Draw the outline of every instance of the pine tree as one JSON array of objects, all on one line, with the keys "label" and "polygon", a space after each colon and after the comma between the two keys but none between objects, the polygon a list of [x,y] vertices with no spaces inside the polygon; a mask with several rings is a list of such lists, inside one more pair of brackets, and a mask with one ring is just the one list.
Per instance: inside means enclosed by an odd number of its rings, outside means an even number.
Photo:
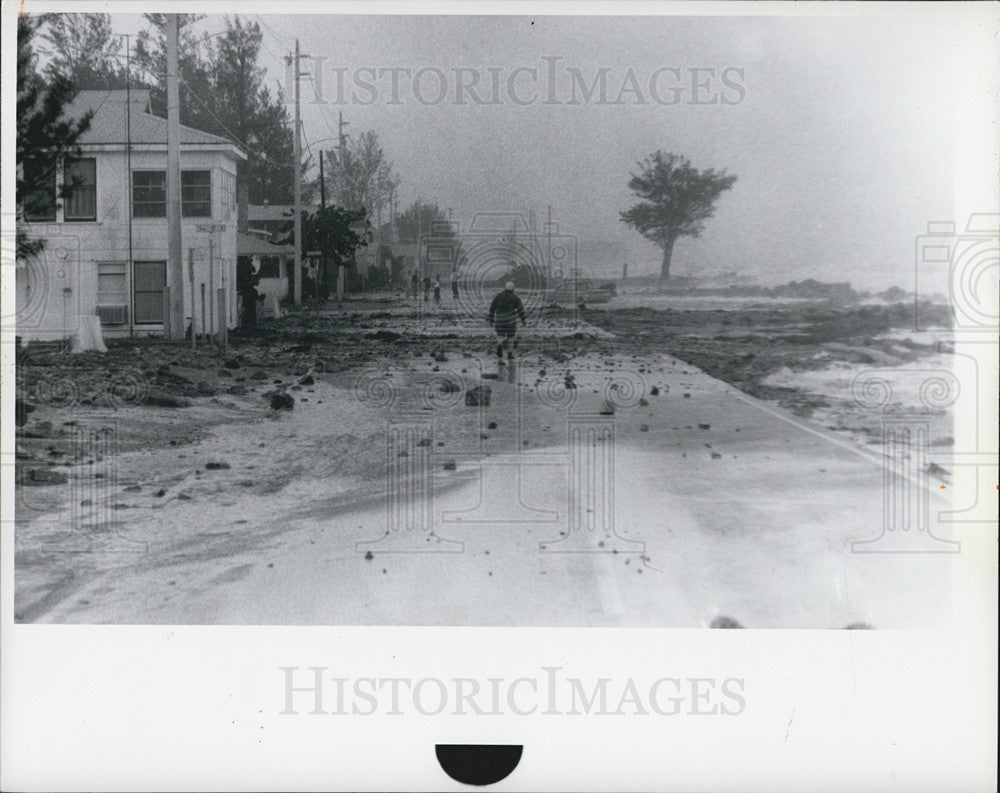
[{"label": "pine tree", "polygon": [[74,83],[78,90],[124,89],[126,85],[125,60],[121,38],[112,32],[110,14],[53,13],[43,16],[40,36],[49,45],[48,52],[51,58],[45,69],[45,76],[49,81],[61,76]]},{"label": "pine tree", "polygon": [[16,200],[16,255],[19,260],[36,257],[44,248],[45,240],[41,238],[30,239],[24,226],[25,202],[37,191],[43,190],[52,182],[64,158],[79,155],[78,138],[89,127],[91,113],[75,120],[66,118],[65,109],[77,93],[76,87],[64,75],[54,74],[47,83],[37,73],[33,42],[39,23],[22,14],[18,19],[17,58],[16,159],[17,165]]},{"label": "pine tree", "polygon": [[[203,17],[196,15],[181,15],[179,54],[181,123],[230,139],[246,152],[248,159],[239,166],[238,179],[248,186],[250,202],[284,204],[292,201],[294,173],[292,166],[294,146],[289,115],[280,87],[275,95],[263,83],[265,71],[259,64],[263,37],[259,25],[246,23],[238,16],[226,20],[226,31],[217,38],[198,37],[193,25]],[[166,91],[165,14],[145,14],[150,27],[137,37],[135,61],[140,78],[151,91],[154,114],[165,115]]]},{"label": "pine tree", "polygon": [[237,16],[226,20],[227,31],[219,38],[214,57],[212,78],[214,103],[218,118],[246,151],[248,158],[241,166],[240,178],[247,182],[251,203],[287,203],[292,200],[294,172],[289,166],[295,156],[289,115],[280,91],[274,99],[263,82],[265,71],[259,64],[263,36],[258,23],[247,24]]},{"label": "pine tree", "polygon": [[[179,14],[179,27],[178,78],[180,87],[180,120],[182,124],[210,132],[216,132],[219,124],[213,120],[211,82],[212,39],[199,39],[193,27],[204,15]],[[166,29],[168,14],[148,13],[143,15],[150,27],[141,31],[136,38],[133,62],[138,81],[150,90],[153,113],[166,118]]]}]

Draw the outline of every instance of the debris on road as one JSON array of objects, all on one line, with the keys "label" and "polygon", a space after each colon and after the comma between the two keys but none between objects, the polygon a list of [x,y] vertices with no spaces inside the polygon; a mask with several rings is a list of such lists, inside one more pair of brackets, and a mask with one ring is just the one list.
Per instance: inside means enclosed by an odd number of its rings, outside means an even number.
[{"label": "debris on road", "polygon": [[491,387],[487,386],[474,386],[465,393],[465,402],[466,406],[483,406],[487,407],[490,406],[492,391]]},{"label": "debris on road", "polygon": [[67,475],[63,473],[46,469],[33,468],[27,470],[21,482],[26,485],[46,485],[65,484],[69,481]]},{"label": "debris on road", "polygon": [[283,410],[288,411],[293,410],[295,402],[294,398],[289,394],[281,392],[271,394],[270,401],[270,406],[272,410],[279,411]]}]

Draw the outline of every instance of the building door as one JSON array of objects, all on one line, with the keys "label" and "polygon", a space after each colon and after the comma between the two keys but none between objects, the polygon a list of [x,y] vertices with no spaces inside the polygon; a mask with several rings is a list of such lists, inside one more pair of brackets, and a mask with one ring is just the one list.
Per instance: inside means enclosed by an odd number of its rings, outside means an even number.
[{"label": "building door", "polygon": [[163,324],[164,320],[163,309],[164,293],[166,284],[166,261],[135,261],[133,272],[133,288],[134,318],[135,324]]}]

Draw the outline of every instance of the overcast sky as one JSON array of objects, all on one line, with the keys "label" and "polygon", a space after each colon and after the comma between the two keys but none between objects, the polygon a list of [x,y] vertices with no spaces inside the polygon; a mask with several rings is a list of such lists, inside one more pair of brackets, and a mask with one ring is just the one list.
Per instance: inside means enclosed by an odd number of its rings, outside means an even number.
[{"label": "overcast sky", "polygon": [[[401,206],[419,197],[454,209],[454,218],[468,224],[476,212],[537,212],[540,224],[550,203],[561,232],[580,238],[582,268],[596,274],[619,274],[626,259],[633,274],[658,271],[659,251],[617,219],[631,201],[626,184],[636,161],[659,149],[687,155],[699,168],[724,168],[739,177],[700,239],[679,241],[674,258],[676,274],[738,272],[770,284],[794,279],[849,280],[862,289],[912,285],[914,240],[929,221],[954,218],[953,62],[971,28],[911,13],[910,17],[850,18],[342,16],[249,15],[262,21],[269,83],[285,83],[284,56],[299,38],[302,53],[322,57],[323,102],[316,104],[313,83],[302,83],[304,135],[314,156],[322,139],[336,137],[336,117],[342,110],[350,134],[376,129],[401,178]],[[604,68],[607,90],[602,102],[599,85],[588,100],[574,73],[590,88]],[[456,68],[471,82],[480,102],[459,88]],[[198,27],[207,34],[223,26],[221,17],[207,17]],[[135,29],[136,17],[115,18],[115,28]]]}]

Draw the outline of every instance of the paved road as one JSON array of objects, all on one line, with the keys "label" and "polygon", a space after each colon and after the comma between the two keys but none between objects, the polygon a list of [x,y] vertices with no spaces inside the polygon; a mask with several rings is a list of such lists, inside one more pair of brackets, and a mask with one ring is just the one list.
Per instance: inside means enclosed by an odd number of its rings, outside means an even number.
[{"label": "paved road", "polygon": [[[265,529],[239,542],[239,527],[224,536],[235,541],[207,555],[169,553],[90,581],[37,619],[65,621],[285,624],[632,626],[699,627],[724,614],[750,627],[835,628],[862,621],[879,628],[939,626],[950,621],[952,554],[855,553],[857,541],[871,540],[866,549],[888,551],[902,531],[882,537],[882,471],[878,459],[758,402],[683,363],[666,358],[638,373],[634,362],[574,361],[575,390],[565,390],[562,373],[540,385],[532,361],[491,381],[492,403],[480,415],[459,405],[449,426],[476,414],[469,445],[439,449],[435,439],[456,428],[430,425],[427,414],[391,411],[391,444],[368,452],[387,456],[390,466],[354,506],[324,495],[327,473],[317,466],[312,482],[297,482],[245,509]],[[317,419],[303,410],[270,430],[268,456],[286,434],[289,445]],[[220,506],[206,503],[186,513],[193,532],[219,532]],[[632,375],[661,391],[641,407],[626,383]],[[345,398],[345,382],[317,385],[329,404]],[[943,550],[924,534],[906,533],[913,550]],[[608,396],[620,405],[613,416],[599,414]],[[300,454],[323,457],[319,445]],[[932,516],[944,500],[932,494]],[[226,516],[242,505],[229,499]],[[621,387],[608,389],[612,373]]]}]

